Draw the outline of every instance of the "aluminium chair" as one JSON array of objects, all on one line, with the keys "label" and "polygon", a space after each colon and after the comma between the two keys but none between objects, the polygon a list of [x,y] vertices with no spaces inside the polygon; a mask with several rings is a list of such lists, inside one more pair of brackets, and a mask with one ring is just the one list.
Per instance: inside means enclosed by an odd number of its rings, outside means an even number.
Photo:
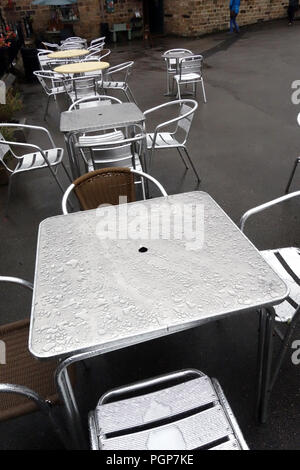
[{"label": "aluminium chair", "polygon": [[[136,200],[135,181],[135,176],[141,179],[145,179],[151,181],[158,189],[163,197],[168,195],[162,185],[155,179],[149,175],[143,172],[128,168],[115,167],[96,170],[81,176],[72,183],[66,191],[62,200],[62,210],[64,215],[68,214],[67,205],[70,194],[74,192],[80,204],[81,210],[86,210],[95,209],[104,204],[110,204],[115,205],[119,204],[121,198],[126,198],[126,202],[133,202]],[[145,199],[145,194],[142,195]]]},{"label": "aluminium chair", "polygon": [[94,96],[98,96],[98,83],[100,82],[101,74],[100,72],[96,75],[90,75],[87,73],[86,75],[78,77],[72,77],[65,78],[64,82],[65,91],[69,97],[72,103],[74,103],[80,99],[86,97]]},{"label": "aluminium chair", "polygon": [[176,117],[157,125],[153,133],[147,133],[147,149],[149,153],[147,160],[147,171],[150,171],[154,153],[159,150],[168,149],[177,149],[178,152],[187,170],[189,167],[184,157],[184,153],[188,161],[191,165],[194,172],[199,182],[200,181],[200,177],[187,149],[187,141],[194,114],[199,104],[194,100],[184,99],[168,102],[145,111],[144,114],[147,119],[150,114],[169,107],[171,112],[174,108],[176,111]]},{"label": "aluminium chair", "polygon": [[178,73],[177,64],[177,60],[169,56],[175,53],[184,53],[188,55],[193,55],[192,51],[191,51],[187,49],[180,48],[176,48],[178,49],[173,49],[166,51],[163,55],[164,61],[165,59],[167,74],[167,89],[166,94],[169,95],[171,94],[170,86],[170,82],[171,80],[172,91],[173,93],[174,86],[174,82],[173,77]]},{"label": "aluminium chair", "polygon": [[[74,136],[77,141],[71,144],[78,150],[85,164],[86,170],[90,171],[102,168],[122,165],[122,166],[142,171],[143,167],[142,163],[144,155],[145,132],[141,126],[135,125],[130,127],[130,137],[126,136],[129,130],[122,128],[107,132],[98,134],[91,133]],[[144,193],[144,183],[142,188]]]},{"label": "aluminium chair", "polygon": [[189,57],[185,57],[179,60],[179,74],[174,75],[174,79],[177,85],[177,95],[180,100],[181,98],[181,86],[187,86],[191,84],[193,89],[193,94],[196,98],[197,88],[197,84],[201,83],[202,87],[204,102],[207,102],[206,94],[204,84],[202,68],[203,70],[203,57],[200,55],[192,55]]},{"label": "aluminium chair", "polygon": [[216,379],[211,379],[200,371],[193,369],[187,369],[142,381],[115,389],[106,393],[100,398],[95,411],[89,413],[89,422],[90,442],[92,450],[149,450],[248,450],[247,444],[219,383]]},{"label": "aluminium chair", "polygon": [[[47,101],[45,110],[44,115],[44,119],[45,121],[47,116],[51,97],[53,97],[55,101],[58,94],[65,93],[66,91],[64,83],[65,77],[51,70],[42,70],[33,72],[38,79],[44,91],[47,96]],[[49,67],[49,62],[48,65]]]},{"label": "aluminium chair", "polygon": [[[54,376],[56,369],[58,365],[57,361],[37,361],[30,353],[28,349],[29,326],[30,322],[29,319],[27,319],[0,326],[0,336],[1,344],[4,345],[2,359],[0,362],[1,373],[0,378],[0,422],[13,418],[35,411],[39,409],[51,423],[53,428],[60,438],[62,438],[61,429],[53,413],[53,407],[58,401],[58,395],[56,391]],[[9,283],[17,286],[21,286],[31,291],[33,288],[32,284],[22,279],[12,277],[0,276],[0,283],[4,285]]]},{"label": "aluminium chair", "polygon": [[[29,129],[33,131],[37,131],[47,136],[50,144],[46,149],[34,144],[6,141],[0,132],[0,160],[6,169],[9,176],[9,180],[6,205],[5,210],[5,215],[8,216],[8,209],[12,186],[12,182],[15,177],[23,173],[38,170],[48,169],[53,177],[60,190],[64,194],[64,189],[57,176],[56,172],[58,165],[62,166],[69,180],[71,179],[63,162],[64,149],[56,147],[52,137],[47,129],[39,126],[7,123],[1,123],[1,128],[9,128]],[[6,162],[5,157],[9,151],[14,160],[16,165],[12,167]],[[29,153],[18,155],[13,151],[19,148],[20,150],[26,149]]]},{"label": "aluminium chair", "polygon": [[133,60],[129,62],[127,62],[108,68],[103,74],[103,82],[101,86],[105,90],[119,90],[123,92],[129,102],[132,101],[136,103],[134,96],[129,86],[128,81],[130,75],[134,64]]},{"label": "aluminium chair", "polygon": [[[267,409],[270,396],[291,343],[294,331],[300,318],[300,249],[295,247],[288,247],[261,251],[261,254],[278,275],[286,284],[290,291],[289,297],[283,302],[273,308],[266,310],[260,312],[259,366],[259,376],[258,403],[260,403],[259,416],[261,421],[265,422],[267,418]],[[245,224],[249,217],[266,210],[276,205],[296,197],[300,196],[300,190],[273,200],[249,210],[241,217],[241,230],[244,231]],[[272,352],[274,331],[278,336],[281,342],[277,358],[274,361]],[[285,332],[282,332],[278,325],[285,325]]]}]

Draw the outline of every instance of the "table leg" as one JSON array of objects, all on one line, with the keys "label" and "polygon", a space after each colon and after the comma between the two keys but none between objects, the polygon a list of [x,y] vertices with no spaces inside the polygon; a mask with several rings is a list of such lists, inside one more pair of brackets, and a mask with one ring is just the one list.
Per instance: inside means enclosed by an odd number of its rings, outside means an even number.
[{"label": "table leg", "polygon": [[77,449],[87,449],[87,443],[83,431],[80,417],[77,404],[67,370],[67,369],[63,362],[57,369],[56,374],[56,382],[59,394],[62,401],[64,403],[67,420],[67,426],[73,442]]},{"label": "table leg", "polygon": [[260,318],[260,329],[259,340],[258,359],[259,363],[258,372],[258,386],[257,409],[257,415],[260,422],[265,423],[267,419],[267,412],[268,404],[271,392],[271,375],[272,367],[273,345],[275,314],[273,307],[268,309],[263,309]]},{"label": "table leg", "polygon": [[72,145],[70,144],[70,140],[72,136],[71,134],[66,134],[64,135],[65,139],[65,142],[69,159],[70,167],[72,176],[74,180],[80,176],[80,172],[77,161],[73,153]]}]

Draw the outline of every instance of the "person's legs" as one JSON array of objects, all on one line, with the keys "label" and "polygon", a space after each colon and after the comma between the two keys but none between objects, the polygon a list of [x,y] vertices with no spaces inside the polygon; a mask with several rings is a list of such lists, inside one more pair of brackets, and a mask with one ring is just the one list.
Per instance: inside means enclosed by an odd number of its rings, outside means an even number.
[{"label": "person's legs", "polygon": [[238,34],[239,30],[239,27],[236,21],[237,15],[236,13],[233,17],[233,25],[235,29],[235,30]]},{"label": "person's legs", "polygon": [[289,6],[288,9],[288,18],[289,24],[292,24],[294,19],[295,12],[295,8],[293,6]]}]

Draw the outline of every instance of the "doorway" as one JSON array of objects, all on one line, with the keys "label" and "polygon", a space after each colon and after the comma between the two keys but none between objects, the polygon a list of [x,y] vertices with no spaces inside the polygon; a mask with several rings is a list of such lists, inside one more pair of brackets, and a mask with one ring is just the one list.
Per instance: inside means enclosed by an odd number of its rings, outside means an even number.
[{"label": "doorway", "polygon": [[164,31],[164,0],[143,0],[143,4],[144,24],[149,25],[150,33],[155,34],[162,34]]}]

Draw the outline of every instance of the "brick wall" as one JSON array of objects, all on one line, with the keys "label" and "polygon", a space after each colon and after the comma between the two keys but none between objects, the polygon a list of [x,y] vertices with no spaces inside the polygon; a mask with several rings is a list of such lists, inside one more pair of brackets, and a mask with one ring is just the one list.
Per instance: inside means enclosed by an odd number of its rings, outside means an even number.
[{"label": "brick wall", "polygon": [[[115,11],[112,13],[107,13],[105,8],[100,9],[100,0],[78,0],[78,6],[80,18],[80,22],[74,24],[74,30],[75,34],[88,38],[88,39],[97,37],[100,33],[100,22],[108,22],[110,27],[114,23],[128,23],[137,9],[142,13],[143,0],[119,0],[115,1]],[[49,7],[32,5],[30,0],[14,0],[14,8],[10,10],[6,8],[7,4],[7,0],[0,0],[0,7],[2,7],[3,12],[8,21],[14,21],[28,15],[33,18],[33,27],[36,32],[45,31],[51,16],[51,10]]]},{"label": "brick wall", "polygon": [[[229,20],[229,0],[164,0],[165,10],[165,32],[167,33],[185,36],[195,36],[228,28]],[[286,8],[288,4],[288,0],[241,0],[241,6],[238,21],[240,25],[252,24],[261,20],[265,21],[282,17],[286,15]]]},{"label": "brick wall", "polygon": [[118,0],[115,3],[115,11],[112,13],[107,13],[105,8],[101,9],[99,0],[79,0],[78,5],[80,17],[80,23],[73,28],[76,34],[89,38],[95,37],[99,36],[100,30],[100,23],[103,22],[108,23],[110,27],[114,23],[128,23],[133,16],[135,11],[138,10],[142,13],[142,0]]},{"label": "brick wall", "polygon": [[[164,0],[165,26],[165,32],[182,36],[195,36],[228,28],[229,18],[229,0]],[[100,22],[115,23],[128,23],[135,10],[142,11],[142,0],[115,0],[115,13],[108,13],[100,8],[100,0],[78,0],[78,5],[80,16],[80,23],[74,25],[75,34],[89,39],[100,35]],[[288,0],[241,0],[241,7],[238,21],[240,25],[250,24],[262,20],[269,20],[285,16]],[[13,11],[4,10],[4,16],[12,16],[16,19],[29,14],[34,20],[33,24],[35,31],[42,31],[47,29],[47,25],[51,15],[50,7],[35,6],[31,4],[31,0],[15,0]],[[8,0],[0,0],[0,6],[5,7]]]},{"label": "brick wall", "polygon": [[15,0],[13,3],[14,6],[12,10],[7,8],[8,0],[0,0],[0,7],[2,8],[3,16],[9,21],[14,22],[21,19],[25,16],[30,16],[33,20],[33,25],[34,29],[41,31],[47,29],[48,22],[51,17],[51,11],[49,7],[41,6],[36,6],[31,4],[31,0]]}]

